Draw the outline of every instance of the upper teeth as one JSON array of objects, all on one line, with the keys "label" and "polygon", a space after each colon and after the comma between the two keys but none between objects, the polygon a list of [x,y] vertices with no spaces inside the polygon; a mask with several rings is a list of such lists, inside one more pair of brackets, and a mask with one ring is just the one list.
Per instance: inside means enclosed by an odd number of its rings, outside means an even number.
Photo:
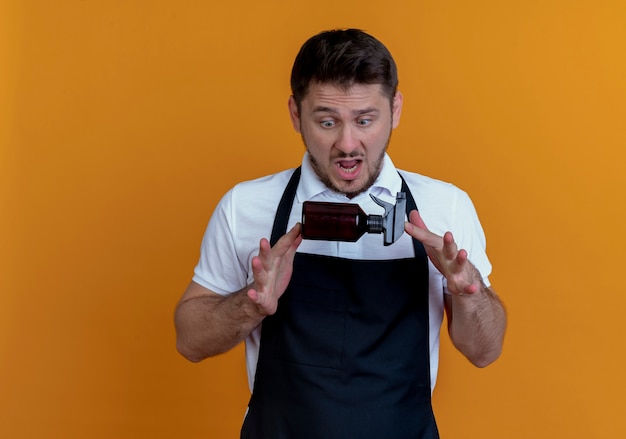
[{"label": "upper teeth", "polygon": [[347,168],[343,166],[340,164],[338,164],[344,171],[349,172],[354,172],[356,170],[357,166],[356,164],[349,168]]}]

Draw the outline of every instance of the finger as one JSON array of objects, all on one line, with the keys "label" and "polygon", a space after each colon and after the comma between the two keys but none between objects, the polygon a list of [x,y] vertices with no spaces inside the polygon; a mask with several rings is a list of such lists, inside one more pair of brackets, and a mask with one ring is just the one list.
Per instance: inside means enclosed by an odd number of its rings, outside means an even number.
[{"label": "finger", "polygon": [[289,231],[278,240],[272,249],[273,254],[277,256],[283,256],[286,252],[291,251],[295,253],[295,251],[302,241],[301,230],[301,223],[296,223]]},{"label": "finger", "polygon": [[468,262],[468,255],[466,250],[462,249],[458,251],[456,259],[457,264],[462,265],[463,265]]},{"label": "finger", "polygon": [[268,240],[262,237],[259,244],[259,252],[257,257],[260,262],[263,269],[267,270],[271,270],[272,260],[272,249]]},{"label": "finger", "polygon": [[458,248],[451,232],[445,232],[443,239],[443,248],[444,256],[449,260],[455,260],[458,255]]},{"label": "finger", "polygon": [[414,224],[409,222],[405,222],[405,231],[412,237],[421,242],[424,246],[439,250],[443,249],[443,241],[442,237],[431,232],[427,228],[422,228]]},{"label": "finger", "polygon": [[470,284],[464,288],[463,293],[469,295],[474,294],[479,291],[480,286],[476,284]]},{"label": "finger", "polygon": [[301,232],[301,223],[297,222],[294,226],[287,234],[292,242],[289,247],[288,252],[295,254],[296,249],[298,248],[301,243],[303,239]]},{"label": "finger", "polygon": [[269,242],[266,238],[262,238],[259,243],[259,257],[263,259],[268,258],[271,254],[271,247]]},{"label": "finger", "polygon": [[409,215],[409,221],[405,221],[405,232],[412,236],[414,238],[419,240],[423,240],[425,238],[427,229],[417,210],[412,210]]},{"label": "finger", "polygon": [[303,239],[301,232],[301,224],[299,223],[298,222],[290,232],[291,234],[292,232],[296,234],[296,236],[292,243],[288,251],[289,256],[293,259],[293,257],[295,254],[297,249],[301,243],[302,243]]},{"label": "finger", "polygon": [[253,303],[258,304],[260,300],[258,292],[254,289],[253,290],[252,288],[247,291],[247,295],[248,297]]},{"label": "finger", "polygon": [[260,293],[256,289],[251,288],[251,289],[247,291],[247,295],[251,302],[253,302],[258,308],[260,312],[264,315],[269,315],[273,314],[277,309],[273,308],[267,303],[266,296]]},{"label": "finger", "polygon": [[293,261],[298,248],[302,241],[302,237],[300,236],[291,246],[285,253],[284,258],[286,258],[291,264]]},{"label": "finger", "polygon": [[252,266],[253,276],[255,283],[256,288],[263,290],[267,282],[267,270],[262,260],[259,256],[253,257],[251,262]]},{"label": "finger", "polygon": [[418,227],[425,230],[428,230],[421,216],[417,210],[412,210],[409,214],[409,222]]}]

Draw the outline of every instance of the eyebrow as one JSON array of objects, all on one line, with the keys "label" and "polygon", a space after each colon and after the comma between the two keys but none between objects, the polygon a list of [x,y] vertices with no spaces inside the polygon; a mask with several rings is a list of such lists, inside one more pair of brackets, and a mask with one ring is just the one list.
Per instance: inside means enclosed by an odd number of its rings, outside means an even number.
[{"label": "eyebrow", "polygon": [[[366,108],[352,111],[353,115],[357,116],[365,114],[380,113],[378,109],[374,107],[368,107]],[[313,113],[328,113],[335,114],[339,112],[331,107],[322,106],[318,106],[313,109]]]}]

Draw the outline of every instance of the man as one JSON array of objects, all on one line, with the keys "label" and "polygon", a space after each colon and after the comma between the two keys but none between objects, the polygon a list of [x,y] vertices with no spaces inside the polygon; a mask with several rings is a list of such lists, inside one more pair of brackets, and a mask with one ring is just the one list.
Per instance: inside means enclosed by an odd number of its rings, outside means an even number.
[{"label": "man", "polygon": [[[252,395],[242,430],[241,438],[301,439],[366,438],[437,438],[438,434],[430,402],[438,365],[439,329],[446,309],[449,333],[455,346],[476,366],[484,367],[500,356],[506,323],[505,309],[487,281],[491,266],[485,254],[485,237],[469,197],[454,186],[413,173],[397,170],[386,152],[392,130],[398,125],[402,107],[394,59],[381,43],[362,31],[352,29],[323,32],[306,41],[297,56],[292,71],[289,111],[293,127],[301,136],[307,149],[300,167],[235,186],[220,202],[209,223],[194,276],[176,309],[177,349],[193,362],[225,352],[245,339],[247,363]],[[366,234],[356,242],[309,240],[302,237],[301,215],[303,201],[356,203],[369,214],[382,213],[369,194],[393,205],[398,191],[407,194],[406,232],[392,245],[384,246],[380,234]]]}]

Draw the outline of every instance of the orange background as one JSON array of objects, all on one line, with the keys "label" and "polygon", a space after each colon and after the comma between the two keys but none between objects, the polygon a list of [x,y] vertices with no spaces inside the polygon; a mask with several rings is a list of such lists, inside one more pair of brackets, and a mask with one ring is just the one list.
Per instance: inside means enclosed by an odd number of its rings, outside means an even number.
[{"label": "orange background", "polygon": [[493,283],[508,306],[510,322],[503,358],[485,370],[475,369],[443,339],[441,374],[433,400],[443,438],[626,438],[623,317],[626,306],[624,282],[624,207],[626,126],[626,2],[616,1],[533,0],[524,2],[423,0],[411,2],[358,0],[341,2],[249,1],[8,0],[0,5],[0,438],[237,438],[248,395],[242,348],[194,366],[178,355],[174,348],[173,309],[192,274],[205,225],[219,197],[236,182],[298,165],[304,148],[288,122],[287,103],[290,65],[302,41],[322,29],[359,26],[383,40],[397,59],[405,105],[402,120],[389,151],[398,166],[456,183],[472,195],[488,237],[488,250],[494,266]]}]

